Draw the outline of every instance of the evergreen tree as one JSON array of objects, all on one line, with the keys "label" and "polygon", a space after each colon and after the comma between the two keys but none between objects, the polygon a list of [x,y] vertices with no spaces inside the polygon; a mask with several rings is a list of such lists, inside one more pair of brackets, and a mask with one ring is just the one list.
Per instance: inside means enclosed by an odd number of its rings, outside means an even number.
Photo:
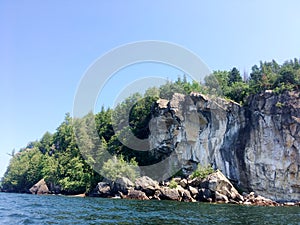
[{"label": "evergreen tree", "polygon": [[230,86],[235,83],[238,82],[242,82],[242,78],[239,71],[235,66],[229,73],[229,77],[228,84]]}]

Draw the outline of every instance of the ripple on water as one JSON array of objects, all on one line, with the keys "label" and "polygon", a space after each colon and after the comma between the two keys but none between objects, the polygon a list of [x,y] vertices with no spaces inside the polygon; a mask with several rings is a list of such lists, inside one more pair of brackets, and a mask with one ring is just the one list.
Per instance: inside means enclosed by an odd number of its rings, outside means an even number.
[{"label": "ripple on water", "polygon": [[41,196],[14,194],[0,193],[0,215],[1,219],[0,224],[104,224],[184,224],[286,224],[300,224],[300,212],[299,207],[270,207],[223,205],[219,205],[199,203],[187,203],[167,201],[143,201],[112,199],[90,198],[73,198],[61,196]]}]

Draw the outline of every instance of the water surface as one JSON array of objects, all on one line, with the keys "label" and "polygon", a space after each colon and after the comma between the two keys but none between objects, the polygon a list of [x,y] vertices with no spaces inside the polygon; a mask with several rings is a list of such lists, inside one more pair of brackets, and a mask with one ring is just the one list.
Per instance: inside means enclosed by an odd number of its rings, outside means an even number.
[{"label": "water surface", "polygon": [[250,206],[244,206],[220,204],[192,203],[188,203],[168,201],[144,201],[113,199],[93,198],[83,198],[60,196],[42,196],[23,194],[0,193],[0,224],[101,224],[198,224],[295,224],[300,224],[300,207],[272,207]]}]

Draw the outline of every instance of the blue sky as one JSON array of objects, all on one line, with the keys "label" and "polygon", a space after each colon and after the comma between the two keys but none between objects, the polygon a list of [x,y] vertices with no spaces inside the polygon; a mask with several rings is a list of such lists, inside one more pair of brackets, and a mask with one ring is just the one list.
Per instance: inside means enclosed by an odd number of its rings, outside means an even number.
[{"label": "blue sky", "polygon": [[[75,93],[81,78],[93,61],[113,48],[130,42],[146,40],[160,40],[179,44],[194,52],[213,70],[228,70],[235,66],[242,71],[249,71],[252,65],[257,64],[260,60],[267,61],[274,59],[281,63],[285,60],[299,56],[300,42],[300,2],[296,0],[276,1],[263,0],[241,1],[236,0],[230,1],[129,1],[57,1],[16,1],[2,0],[0,4],[0,99],[1,103],[0,118],[1,125],[0,134],[0,176],[4,173],[10,157],[6,154],[25,146],[29,141],[39,139],[47,131],[54,132],[56,128],[62,121],[66,112],[71,112]],[[112,104],[115,94],[119,92],[125,84],[137,78],[139,74],[148,75],[152,73],[168,77],[179,72],[171,68],[159,69],[146,67],[146,72],[137,67],[134,74],[123,75],[111,80],[108,90],[100,95],[99,104]]]}]

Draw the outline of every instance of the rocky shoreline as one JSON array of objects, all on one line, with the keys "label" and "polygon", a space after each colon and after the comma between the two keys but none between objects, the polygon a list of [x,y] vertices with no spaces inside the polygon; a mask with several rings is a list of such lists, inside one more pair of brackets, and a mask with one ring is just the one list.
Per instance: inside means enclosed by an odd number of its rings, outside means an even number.
[{"label": "rocky shoreline", "polygon": [[[72,195],[76,197],[83,197],[87,196],[91,197],[114,198],[146,200],[169,200],[187,202],[199,202],[222,203],[245,205],[270,206],[300,206],[300,201],[296,202],[288,202],[280,203],[256,194],[253,192],[240,194],[228,179],[223,175],[221,171],[218,170],[203,179],[199,178],[173,178],[172,180],[163,182],[158,182],[146,176],[140,177],[134,183],[125,177],[119,178],[115,181],[104,180],[98,183],[97,187],[90,193],[86,194]],[[42,179],[29,190],[31,194],[49,194],[51,193],[44,179]]]}]

